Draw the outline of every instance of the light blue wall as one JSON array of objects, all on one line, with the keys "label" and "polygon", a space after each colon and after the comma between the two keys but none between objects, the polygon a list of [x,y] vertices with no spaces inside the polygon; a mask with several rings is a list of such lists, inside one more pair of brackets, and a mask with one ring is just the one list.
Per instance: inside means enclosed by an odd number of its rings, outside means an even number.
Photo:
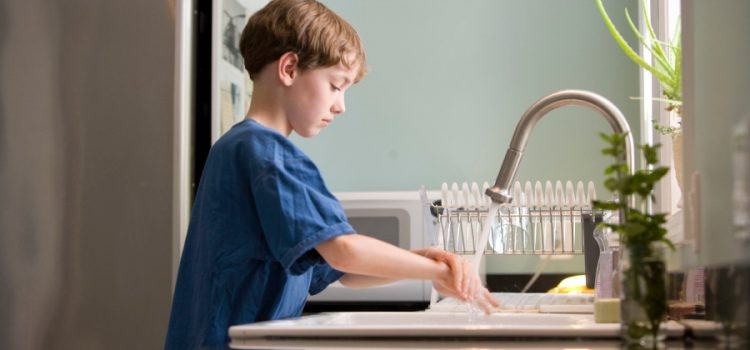
[{"label": "light blue wall", "polygon": [[[403,0],[354,1],[350,0],[324,0],[325,4],[348,20],[361,34],[368,56],[370,72],[363,82],[351,88],[347,94],[347,111],[316,138],[295,140],[319,166],[330,188],[335,191],[390,190],[417,190],[421,184],[436,190],[443,181],[493,181],[518,119],[535,100],[556,90],[569,88],[586,89],[602,94],[621,108],[637,133],[639,102],[628,98],[638,95],[638,71],[609,36],[593,1],[518,1],[478,0],[465,1]],[[567,107],[551,113],[532,133],[517,179],[603,179],[602,171],[608,160],[599,154],[602,145],[596,133],[609,130],[607,124],[594,113],[579,107]],[[637,1],[605,1],[619,28],[627,29],[622,10],[627,6],[632,14],[637,14]]]}]

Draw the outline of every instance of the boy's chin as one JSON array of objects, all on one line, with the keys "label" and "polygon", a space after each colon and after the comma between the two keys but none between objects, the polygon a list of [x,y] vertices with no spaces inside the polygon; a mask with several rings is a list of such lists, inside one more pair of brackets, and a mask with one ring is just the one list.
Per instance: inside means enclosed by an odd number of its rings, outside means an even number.
[{"label": "boy's chin", "polygon": [[313,129],[305,130],[295,130],[296,133],[300,136],[304,138],[310,138],[316,136],[321,133],[321,129],[319,128],[311,128]]}]

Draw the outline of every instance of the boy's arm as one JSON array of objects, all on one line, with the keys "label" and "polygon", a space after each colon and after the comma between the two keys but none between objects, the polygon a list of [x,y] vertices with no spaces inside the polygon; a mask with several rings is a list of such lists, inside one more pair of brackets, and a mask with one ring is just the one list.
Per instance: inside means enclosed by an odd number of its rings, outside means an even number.
[{"label": "boy's arm", "polygon": [[351,273],[345,273],[339,280],[340,283],[349,288],[353,288],[358,289],[363,288],[367,288],[379,286],[391,283],[397,280],[395,279],[362,275]]},{"label": "boy's arm", "polygon": [[[335,269],[350,274],[370,276],[378,279],[368,279],[353,277],[349,277],[351,282],[361,285],[401,279],[420,279],[431,280],[436,288],[443,294],[466,300],[469,296],[470,283],[464,283],[464,271],[452,271],[448,264],[402,249],[382,241],[364,235],[354,234],[339,236],[319,244],[316,249],[327,262]],[[346,285],[346,279],[341,283]]]},{"label": "boy's arm", "polygon": [[[436,248],[430,247],[425,248],[413,249],[411,252],[439,262],[445,262],[454,272],[454,278],[456,274],[455,271],[459,271],[460,277],[463,277],[461,273],[464,261],[458,256]],[[388,284],[396,281],[396,279],[370,276],[351,273],[347,273],[338,281],[345,286],[351,288],[368,288]],[[461,290],[464,290],[464,283],[467,283],[466,279],[461,278]]]}]

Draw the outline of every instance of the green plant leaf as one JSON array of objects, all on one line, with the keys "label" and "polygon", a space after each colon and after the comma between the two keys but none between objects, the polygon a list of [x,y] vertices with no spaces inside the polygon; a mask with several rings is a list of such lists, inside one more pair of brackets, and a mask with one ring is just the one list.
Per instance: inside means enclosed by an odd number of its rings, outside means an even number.
[{"label": "green plant leaf", "polygon": [[621,206],[618,202],[609,202],[594,200],[592,200],[592,206],[597,209],[606,210],[618,210],[622,207]]},{"label": "green plant leaf", "polygon": [[648,181],[652,181],[650,182],[655,183],[657,182],[668,173],[669,169],[669,167],[660,167],[653,169],[651,173],[648,176]]},{"label": "green plant leaf", "polygon": [[603,132],[601,132],[598,134],[600,138],[604,140],[606,143],[611,145],[613,136]]},{"label": "green plant leaf", "polygon": [[[682,106],[682,101],[678,100],[666,99],[668,98],[651,97],[652,100],[657,101],[663,102],[674,105],[678,106]],[[640,97],[630,97],[630,99],[635,100],[641,100],[644,98]]]},{"label": "green plant leaf", "polygon": [[[626,8],[625,12],[628,23],[631,29],[643,46],[651,52],[653,58],[657,63],[655,69],[661,72],[669,81],[667,85],[671,86],[674,79],[673,78],[671,73],[672,69],[668,59],[659,45],[662,44],[655,35],[652,29],[649,30],[651,44],[650,45],[646,42],[646,38],[642,35],[631,19],[629,13]],[[650,21],[647,15],[645,23],[646,22],[649,28],[651,28]],[[645,7],[644,12],[645,14]]]},{"label": "green plant leaf", "polygon": [[672,47],[672,51],[674,59],[675,64],[674,68],[674,72],[676,79],[675,86],[671,96],[668,98],[681,101],[682,99],[682,57],[681,42],[680,27],[680,23],[678,20],[677,27],[675,34],[675,42]]},{"label": "green plant leaf", "polygon": [[648,31],[650,37],[656,41],[657,43],[654,48],[660,57],[666,58],[666,56],[662,50],[658,43],[657,37],[654,31],[650,20],[650,15],[649,17],[647,11],[646,7],[645,2],[642,2],[642,10],[644,14],[646,27]]},{"label": "green plant leaf", "polygon": [[664,243],[673,251],[675,251],[676,248],[672,241],[666,238],[665,238],[658,240]]},{"label": "green plant leaf", "polygon": [[628,57],[642,67],[648,70],[660,80],[665,80],[669,79],[667,76],[660,72],[640,57],[629,45],[618,31],[609,17],[603,5],[601,0],[597,0],[597,5],[606,26],[615,40]]},{"label": "green plant leaf", "polygon": [[[659,40],[654,31],[644,4],[642,10],[644,14],[648,40],[645,35],[640,32],[630,16],[629,11],[625,8],[625,16],[629,26],[642,46],[652,54],[653,64],[647,62],[627,43],[614,25],[607,13],[601,0],[596,0],[597,7],[608,30],[617,43],[628,57],[642,68],[648,71],[656,78],[660,85],[664,96],[669,100],[682,101],[682,63],[681,40],[679,36],[679,21],[674,38],[665,41]],[[669,103],[666,109],[681,114],[681,105]],[[672,57],[667,56],[667,52],[671,53]]]},{"label": "green plant leaf", "polygon": [[650,165],[658,163],[659,161],[657,154],[656,154],[661,146],[660,144],[657,144],[652,146],[650,145],[645,145],[641,146],[641,150],[643,151],[643,156],[646,160],[646,164]]}]

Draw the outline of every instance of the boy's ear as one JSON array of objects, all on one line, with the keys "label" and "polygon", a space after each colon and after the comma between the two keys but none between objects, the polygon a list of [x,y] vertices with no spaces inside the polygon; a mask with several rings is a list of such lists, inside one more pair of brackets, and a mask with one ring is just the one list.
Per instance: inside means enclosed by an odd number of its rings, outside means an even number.
[{"label": "boy's ear", "polygon": [[278,71],[278,76],[283,85],[288,86],[292,84],[298,73],[298,65],[299,59],[297,54],[293,52],[286,52],[279,58]]}]

